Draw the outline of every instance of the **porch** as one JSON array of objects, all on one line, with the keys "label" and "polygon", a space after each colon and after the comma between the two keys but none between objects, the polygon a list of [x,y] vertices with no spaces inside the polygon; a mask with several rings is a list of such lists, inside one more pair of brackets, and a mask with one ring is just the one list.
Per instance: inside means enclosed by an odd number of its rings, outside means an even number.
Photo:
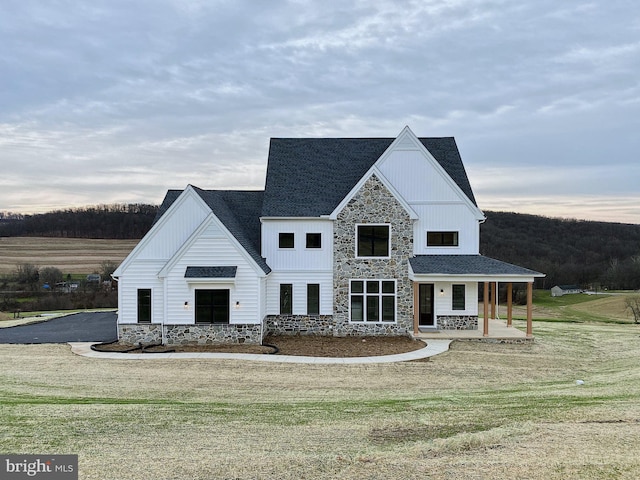
[{"label": "porch", "polygon": [[[518,266],[479,255],[424,255],[411,258],[409,277],[413,282],[414,290],[414,335],[418,338],[483,338],[490,341],[504,339],[533,339],[532,320],[533,283],[535,278],[543,277],[544,274]],[[474,325],[468,325],[458,329],[439,328],[439,315],[447,316],[462,305],[464,307],[464,291],[459,294],[457,303],[454,292],[449,300],[445,286],[455,282],[474,282],[476,286],[483,283],[483,293],[482,310],[475,310]],[[526,283],[526,331],[522,332],[512,326],[513,308],[513,283]],[[506,321],[497,320],[496,312],[498,287],[500,283],[507,284],[507,314]],[[439,300],[451,303],[451,310],[442,312],[434,303],[434,289],[435,285],[445,285],[439,291]],[[462,312],[469,314],[468,310]]]},{"label": "porch", "polygon": [[494,319],[488,319],[488,326],[489,333],[485,336],[483,329],[471,330],[438,330],[426,332],[418,332],[414,334],[415,338],[424,340],[428,339],[455,340],[480,340],[501,343],[523,343],[533,341],[533,335],[528,335],[523,331],[513,326],[508,326],[506,320]]}]

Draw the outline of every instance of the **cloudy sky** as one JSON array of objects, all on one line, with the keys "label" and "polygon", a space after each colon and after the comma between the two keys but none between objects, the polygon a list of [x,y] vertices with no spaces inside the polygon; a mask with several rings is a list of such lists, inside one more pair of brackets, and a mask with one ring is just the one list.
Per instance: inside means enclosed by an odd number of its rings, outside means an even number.
[{"label": "cloudy sky", "polygon": [[640,6],[633,0],[560,1],[556,0],[268,0],[2,0],[0,7],[0,210],[26,213],[100,203],[160,203],[166,190],[192,184],[205,188],[263,188],[269,137],[395,137],[406,124],[419,136],[455,136],[481,209],[640,224]]}]

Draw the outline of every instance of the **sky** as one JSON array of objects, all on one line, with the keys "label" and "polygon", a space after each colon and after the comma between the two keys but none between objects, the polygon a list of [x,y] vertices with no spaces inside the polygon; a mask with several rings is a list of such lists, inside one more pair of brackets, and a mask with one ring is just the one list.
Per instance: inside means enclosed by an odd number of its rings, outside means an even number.
[{"label": "sky", "polygon": [[259,0],[2,0],[0,7],[0,212],[36,213],[78,206],[117,203],[160,203],[167,190],[194,185],[207,189],[263,189],[270,137],[396,137],[407,124],[418,137],[455,136],[480,208],[570,218],[640,224],[640,6],[633,0],[363,0]]}]

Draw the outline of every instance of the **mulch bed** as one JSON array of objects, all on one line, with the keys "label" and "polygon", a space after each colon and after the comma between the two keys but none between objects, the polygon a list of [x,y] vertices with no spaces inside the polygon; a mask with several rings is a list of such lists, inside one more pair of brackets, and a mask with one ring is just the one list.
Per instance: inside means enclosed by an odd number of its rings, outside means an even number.
[{"label": "mulch bed", "polygon": [[171,351],[178,352],[211,352],[234,353],[273,354],[277,351],[277,355],[298,355],[320,357],[357,357],[387,355],[403,353],[420,349],[425,347],[425,343],[419,340],[414,340],[408,337],[330,337],[308,336],[267,336],[264,341],[264,345],[246,345],[242,344],[220,345],[149,346],[142,349],[133,346],[116,343],[95,345],[94,349],[107,352],[150,353],[158,353]]}]

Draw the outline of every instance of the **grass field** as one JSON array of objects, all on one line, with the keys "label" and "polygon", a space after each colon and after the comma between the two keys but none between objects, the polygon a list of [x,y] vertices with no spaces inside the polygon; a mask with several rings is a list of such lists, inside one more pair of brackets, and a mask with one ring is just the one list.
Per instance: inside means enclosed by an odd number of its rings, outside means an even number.
[{"label": "grass field", "polygon": [[195,360],[111,361],[73,356],[67,345],[0,346],[0,452],[79,454],[80,479],[508,479],[640,479],[640,327],[632,324],[543,322],[534,324],[536,342],[527,346],[455,342],[449,352],[426,361],[381,365],[296,365]]},{"label": "grass field", "polygon": [[67,273],[75,274],[88,274],[99,270],[102,261],[111,260],[120,263],[139,241],[137,240],[117,240],[29,237],[0,237],[0,275],[14,272],[18,263],[30,263],[42,267],[58,267],[66,277]]}]

